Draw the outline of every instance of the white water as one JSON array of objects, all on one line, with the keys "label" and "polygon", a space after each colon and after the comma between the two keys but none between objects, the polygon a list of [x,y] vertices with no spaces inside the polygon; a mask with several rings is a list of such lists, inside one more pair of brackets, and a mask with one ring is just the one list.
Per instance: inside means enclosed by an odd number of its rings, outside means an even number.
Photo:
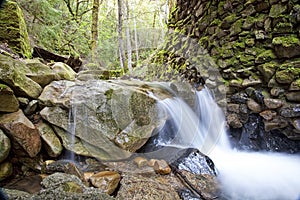
[{"label": "white water", "polygon": [[222,190],[225,194],[225,199],[236,200],[297,200],[300,196],[300,156],[275,153],[245,152],[233,150],[229,144],[224,125],[225,119],[223,112],[217,105],[207,89],[197,92],[197,114],[190,109],[180,98],[167,99],[160,102],[160,106],[164,107],[173,119],[178,129],[177,136],[172,141],[164,145],[191,147],[195,147],[207,155],[213,160],[218,171],[218,176],[222,185]]}]

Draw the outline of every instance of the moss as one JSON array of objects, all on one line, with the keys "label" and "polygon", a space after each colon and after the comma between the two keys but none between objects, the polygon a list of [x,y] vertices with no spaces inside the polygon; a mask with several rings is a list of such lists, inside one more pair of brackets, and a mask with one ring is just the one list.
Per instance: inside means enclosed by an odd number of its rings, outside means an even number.
[{"label": "moss", "polygon": [[245,47],[245,42],[241,41],[242,42],[235,42],[233,45],[233,46],[235,49],[240,48],[244,49]]},{"label": "moss", "polygon": [[279,33],[286,33],[291,32],[293,31],[293,27],[292,23],[283,22],[279,22],[279,24],[278,22],[274,28],[274,32]]},{"label": "moss", "polygon": [[297,36],[293,35],[288,35],[290,36],[282,37],[277,37],[273,38],[272,43],[274,45],[281,45],[285,47],[290,47],[296,45],[300,45],[300,41],[298,37],[297,39]]},{"label": "moss", "polygon": [[247,38],[245,41],[245,43],[246,45],[251,47],[255,45],[255,39],[253,38]]},{"label": "moss", "polygon": [[292,74],[289,70],[285,69],[287,70],[277,71],[276,74],[276,81],[282,84],[290,84],[294,79],[294,77],[293,72]]},{"label": "moss", "polygon": [[279,68],[281,70],[285,70],[291,73],[295,76],[300,76],[300,68],[294,66],[293,63],[284,63],[286,64],[282,64]]},{"label": "moss", "polygon": [[276,57],[273,51],[271,50],[267,50],[263,51],[261,54],[260,53],[257,57],[255,61],[257,63],[264,63],[274,60]]},{"label": "moss", "polygon": [[278,17],[287,10],[287,6],[279,3],[277,4],[273,4],[270,10],[269,15],[269,16],[274,18]]},{"label": "moss", "polygon": [[242,32],[242,24],[244,23],[244,19],[239,19],[241,20],[236,21],[232,26],[230,29],[230,35],[233,36],[238,34]]}]

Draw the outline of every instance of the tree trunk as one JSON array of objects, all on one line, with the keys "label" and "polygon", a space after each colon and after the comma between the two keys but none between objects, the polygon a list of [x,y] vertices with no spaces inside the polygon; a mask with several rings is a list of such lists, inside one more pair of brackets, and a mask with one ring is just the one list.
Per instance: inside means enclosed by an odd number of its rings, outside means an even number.
[{"label": "tree trunk", "polygon": [[131,43],[130,26],[130,10],[128,1],[130,0],[125,0],[126,8],[126,30],[127,46],[127,57],[128,69],[131,74],[132,71],[132,48]]},{"label": "tree trunk", "polygon": [[96,61],[97,53],[98,34],[98,21],[99,7],[100,3],[99,0],[95,0],[93,1],[92,18],[91,36],[91,43],[90,45],[92,57],[92,62],[94,62]]},{"label": "tree trunk", "polygon": [[124,49],[123,44],[124,46],[123,39],[123,33],[122,35],[123,29],[123,21],[122,14],[123,16],[122,7],[122,2],[123,4],[122,0],[118,0],[118,32],[119,48],[120,62],[120,66],[124,71],[125,57]]}]

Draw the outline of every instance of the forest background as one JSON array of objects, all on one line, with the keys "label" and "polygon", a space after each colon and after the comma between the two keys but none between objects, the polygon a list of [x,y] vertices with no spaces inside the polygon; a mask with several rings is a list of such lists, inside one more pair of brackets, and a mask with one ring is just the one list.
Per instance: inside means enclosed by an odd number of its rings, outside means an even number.
[{"label": "forest background", "polygon": [[19,3],[24,13],[32,46],[37,46],[58,54],[78,56],[88,62],[92,62],[107,69],[123,69],[131,71],[134,66],[138,65],[140,61],[147,57],[162,43],[167,26],[168,15],[174,3],[175,2],[168,0],[86,0],[20,0]]}]

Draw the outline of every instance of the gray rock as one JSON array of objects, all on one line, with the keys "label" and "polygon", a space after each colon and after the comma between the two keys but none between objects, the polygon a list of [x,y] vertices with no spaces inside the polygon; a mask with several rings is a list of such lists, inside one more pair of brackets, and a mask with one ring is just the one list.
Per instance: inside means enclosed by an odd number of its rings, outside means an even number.
[{"label": "gray rock", "polygon": [[289,118],[296,117],[300,117],[300,104],[290,104],[288,105],[287,105],[281,108],[279,112],[281,116]]},{"label": "gray rock", "polygon": [[300,92],[288,92],[286,95],[287,100],[295,102],[300,102]]},{"label": "gray rock", "polygon": [[34,100],[30,101],[24,110],[24,114],[26,115],[30,115],[36,112],[36,111],[38,107],[38,100]]},{"label": "gray rock", "polygon": [[11,144],[9,139],[0,128],[0,145],[1,143],[0,150],[0,163],[7,158],[7,157],[9,153],[11,148]]},{"label": "gray rock", "polygon": [[266,108],[272,109],[276,109],[281,107],[282,105],[283,107],[284,102],[283,100],[277,99],[268,98],[264,98],[264,104],[268,107]]},{"label": "gray rock", "polygon": [[76,72],[69,66],[67,64],[60,62],[55,63],[50,67],[54,72],[54,73],[60,77],[60,80],[75,80],[76,76]]},{"label": "gray rock", "polygon": [[250,99],[247,101],[247,105],[249,109],[255,113],[258,113],[262,111],[261,105],[257,103],[257,102],[252,99]]},{"label": "gray rock", "polygon": [[58,137],[56,135],[52,128],[47,124],[42,121],[41,121],[35,125],[39,131],[41,137],[44,143],[44,146],[49,156],[54,157],[58,157],[61,153],[63,149],[63,148]]}]

